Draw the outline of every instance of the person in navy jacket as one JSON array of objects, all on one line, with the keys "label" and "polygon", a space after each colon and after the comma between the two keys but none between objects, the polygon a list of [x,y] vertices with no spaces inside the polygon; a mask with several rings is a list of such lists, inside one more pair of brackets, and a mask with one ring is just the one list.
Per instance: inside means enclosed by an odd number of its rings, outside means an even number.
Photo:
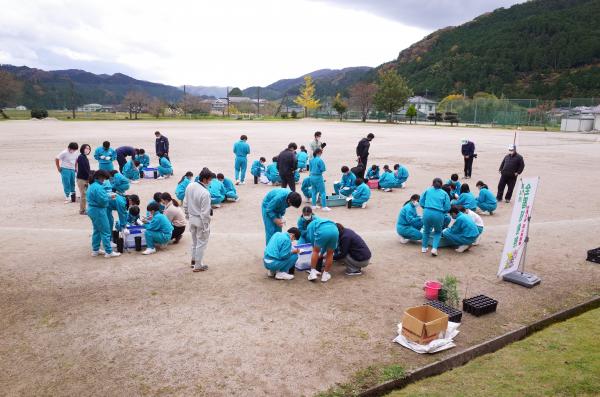
[{"label": "person in navy jacket", "polygon": [[475,144],[467,139],[468,138],[463,138],[462,141],[461,152],[463,156],[464,160],[464,175],[465,179],[470,179],[472,171],[473,160],[475,156]]},{"label": "person in navy jacket", "polygon": [[349,276],[362,275],[362,268],[368,266],[371,258],[371,252],[364,240],[354,231],[338,223],[336,223],[339,232],[338,245],[337,249],[335,250],[333,259],[337,261],[343,261],[346,265],[346,270],[345,274]]},{"label": "person in navy jacket", "polygon": [[155,131],[156,141],[155,143],[156,155],[160,157],[161,152],[168,160],[170,160],[169,155],[169,141],[167,137],[162,135],[159,131]]}]

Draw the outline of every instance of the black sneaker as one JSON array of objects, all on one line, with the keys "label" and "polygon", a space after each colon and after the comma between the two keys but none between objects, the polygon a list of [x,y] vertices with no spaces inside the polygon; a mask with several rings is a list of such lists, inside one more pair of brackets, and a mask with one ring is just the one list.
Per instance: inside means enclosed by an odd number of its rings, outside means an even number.
[{"label": "black sneaker", "polygon": [[361,270],[358,270],[356,271],[351,272],[347,271],[346,270],[345,275],[350,276],[359,276],[363,274]]},{"label": "black sneaker", "polygon": [[350,209],[352,208],[352,200],[349,200],[347,203],[347,208]]}]

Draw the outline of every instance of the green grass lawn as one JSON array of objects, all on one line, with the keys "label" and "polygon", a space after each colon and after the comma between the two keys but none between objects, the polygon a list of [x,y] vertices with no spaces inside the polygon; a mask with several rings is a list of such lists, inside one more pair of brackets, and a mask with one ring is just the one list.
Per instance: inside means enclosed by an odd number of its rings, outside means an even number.
[{"label": "green grass lawn", "polygon": [[600,395],[600,308],[588,312],[564,322],[556,324],[525,339],[510,345],[494,353],[480,357],[459,368],[408,386],[401,390],[391,393],[387,397],[414,396],[595,396]]}]

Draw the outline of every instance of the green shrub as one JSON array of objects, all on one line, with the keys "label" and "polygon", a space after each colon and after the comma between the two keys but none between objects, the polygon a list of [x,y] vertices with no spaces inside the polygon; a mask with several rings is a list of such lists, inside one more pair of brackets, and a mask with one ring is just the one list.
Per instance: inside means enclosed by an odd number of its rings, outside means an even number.
[{"label": "green shrub", "polygon": [[39,119],[43,119],[48,117],[48,112],[46,109],[40,108],[38,109],[32,109],[31,112],[31,117],[34,118]]}]

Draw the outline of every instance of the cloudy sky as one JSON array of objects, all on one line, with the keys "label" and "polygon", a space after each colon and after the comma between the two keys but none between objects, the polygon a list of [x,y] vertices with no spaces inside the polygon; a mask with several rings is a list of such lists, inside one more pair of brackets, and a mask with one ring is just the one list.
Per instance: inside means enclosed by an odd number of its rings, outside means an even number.
[{"label": "cloudy sky", "polygon": [[296,77],[317,69],[353,66],[375,66],[395,58],[400,51],[436,29],[465,22],[482,13],[501,7],[508,7],[523,0],[229,0],[114,1],[38,0],[0,0],[0,63],[29,66],[49,70],[76,68],[98,73],[125,73],[136,78],[176,85],[182,84],[232,86],[267,85],[281,78]]}]

